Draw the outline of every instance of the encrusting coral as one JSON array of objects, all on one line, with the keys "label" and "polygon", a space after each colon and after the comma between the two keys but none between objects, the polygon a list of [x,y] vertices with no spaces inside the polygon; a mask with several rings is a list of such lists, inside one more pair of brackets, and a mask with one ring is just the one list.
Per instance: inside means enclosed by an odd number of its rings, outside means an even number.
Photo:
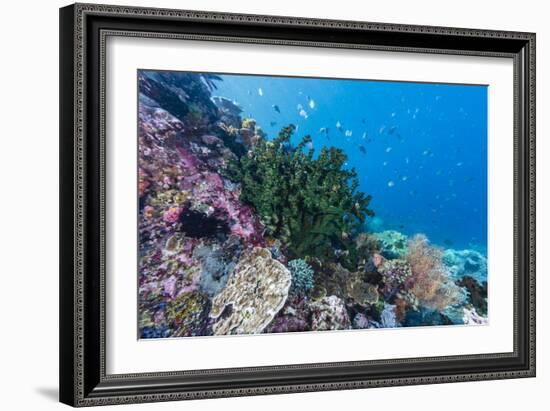
[{"label": "encrusting coral", "polygon": [[253,334],[262,332],[283,306],[287,298],[291,282],[291,273],[283,264],[273,259],[269,250],[257,247],[240,259],[228,281],[226,287],[213,298],[210,317],[217,320],[212,326],[214,334],[218,335],[239,334]]}]

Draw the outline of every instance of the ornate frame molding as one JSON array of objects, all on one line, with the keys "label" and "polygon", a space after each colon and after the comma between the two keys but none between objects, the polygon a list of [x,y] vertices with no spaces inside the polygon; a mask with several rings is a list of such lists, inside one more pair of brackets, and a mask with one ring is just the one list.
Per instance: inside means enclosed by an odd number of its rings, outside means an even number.
[{"label": "ornate frame molding", "polygon": [[[76,406],[83,406],[314,391],[528,377],[535,376],[535,34],[529,33],[300,18],[83,4],[78,4],[61,9],[61,147],[61,211],[60,390],[61,401]],[[515,203],[514,232],[515,239],[514,296],[514,352],[481,355],[370,361],[198,371],[112,375],[105,374],[105,126],[105,49],[107,36],[148,37],[363,49],[514,58],[514,170]],[[259,372],[276,374],[283,371],[295,374],[308,370],[313,373],[328,369],[350,369],[382,365],[397,368],[393,376],[369,375],[329,381],[312,379],[312,383],[292,382],[268,385],[262,384],[244,386],[227,384],[222,388],[193,385],[190,379],[223,373],[227,376]],[[401,369],[408,364],[463,364],[477,362],[488,366],[470,371],[410,376]],[[193,24],[201,32],[222,24],[254,33],[247,36],[191,33],[186,32],[186,24]],[[345,34],[352,42],[326,42],[321,39],[303,40],[298,32],[303,29],[311,37],[311,29]],[[265,28],[282,28],[289,34],[284,38],[265,38]],[[166,32],[146,31],[151,20],[166,25]],[[404,45],[386,43],[390,34],[410,42]],[[358,39],[367,35],[384,41],[366,42]],[[117,18],[123,28],[111,28],[109,23]],[[506,366],[491,366],[497,360],[508,361]],[[125,26],[124,20],[136,19],[140,22]],[[89,99],[99,102],[99,109],[95,110]],[[184,32],[169,31],[180,26]],[[92,223],[97,223],[98,229],[94,232]]]}]

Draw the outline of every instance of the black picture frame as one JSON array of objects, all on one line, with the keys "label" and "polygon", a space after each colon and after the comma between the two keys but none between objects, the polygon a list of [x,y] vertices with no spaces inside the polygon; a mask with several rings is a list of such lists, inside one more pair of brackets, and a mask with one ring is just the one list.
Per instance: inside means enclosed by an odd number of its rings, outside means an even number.
[{"label": "black picture frame", "polygon": [[[535,377],[535,34],[531,33],[282,17],[83,4],[75,4],[60,9],[60,341],[60,401],[73,406],[83,406],[345,389],[528,377]],[[514,352],[474,355],[329,363],[199,371],[187,370],[126,375],[107,375],[105,371],[105,232],[108,228],[105,218],[105,182],[104,89],[105,83],[104,56],[105,38],[110,35],[122,35],[167,38],[189,37],[227,41],[351,48],[512,58],[514,63],[514,221],[510,221],[514,228]]]}]

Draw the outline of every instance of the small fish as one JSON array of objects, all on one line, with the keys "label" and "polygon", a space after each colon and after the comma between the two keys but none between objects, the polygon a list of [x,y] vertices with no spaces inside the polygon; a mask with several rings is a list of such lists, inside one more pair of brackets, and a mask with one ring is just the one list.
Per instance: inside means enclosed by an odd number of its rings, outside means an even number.
[{"label": "small fish", "polygon": [[340,121],[337,121],[336,124],[336,129],[341,132],[343,133],[344,132],[342,124],[341,125]]},{"label": "small fish", "polygon": [[365,147],[363,145],[359,145],[359,150],[364,154],[366,154],[367,153]]},{"label": "small fish", "polygon": [[400,226],[399,224],[399,229],[404,229],[405,227],[405,225],[401,224]]},{"label": "small fish", "polygon": [[415,194],[416,196],[417,192],[416,190],[411,190],[410,189],[409,194],[414,196]]},{"label": "small fish", "polygon": [[388,187],[394,187],[395,185],[394,181],[390,181],[387,183]]},{"label": "small fish", "polygon": [[379,134],[383,134],[384,130],[385,132],[386,126],[381,126],[378,131],[379,131]]},{"label": "small fish", "polygon": [[459,162],[455,164],[459,167],[460,167],[464,164],[461,162]]},{"label": "small fish", "polygon": [[423,151],[422,155],[427,156],[431,155],[432,154],[431,150],[428,149]]},{"label": "small fish", "polygon": [[308,117],[308,116],[307,112],[306,112],[301,104],[298,104],[297,107],[297,109],[299,113],[299,115],[305,119],[309,118]]},{"label": "small fish", "polygon": [[465,184],[466,183],[469,183],[473,181],[475,179],[472,177],[468,177],[464,179]]},{"label": "small fish", "polygon": [[313,109],[315,108],[315,101],[313,99],[309,99],[309,96],[308,99],[309,100],[308,103],[310,108]]},{"label": "small fish", "polygon": [[388,164],[387,160],[386,162],[385,160],[383,163],[383,166],[387,166]]},{"label": "small fish", "polygon": [[263,92],[262,88],[258,88],[258,94],[259,96],[263,96]]},{"label": "small fish", "polygon": [[364,141],[367,137],[367,132],[364,132],[362,136],[362,138]]},{"label": "small fish", "polygon": [[347,137],[351,137],[352,135],[352,131],[350,130],[346,130],[345,132],[345,136]]},{"label": "small fish", "polygon": [[319,131],[319,133],[325,135],[328,140],[330,141],[329,132],[329,128],[327,127],[321,127]]},{"label": "small fish", "polygon": [[272,104],[272,107],[276,112],[280,114],[281,113],[280,109],[278,105],[274,104],[273,106]]},{"label": "small fish", "polygon": [[388,130],[388,134],[392,135],[393,134],[394,134],[397,129],[397,126],[393,126]]},{"label": "small fish", "polygon": [[277,123],[278,122],[272,121],[269,123],[271,127],[275,126]]},{"label": "small fish", "polygon": [[392,151],[392,147],[387,147],[385,150],[386,153],[388,153]]},{"label": "small fish", "polygon": [[361,120],[362,124],[366,124],[366,120],[364,119]]},{"label": "small fish", "polygon": [[443,243],[447,246],[449,247],[453,245],[453,241],[449,239],[444,239]]},{"label": "small fish", "polygon": [[407,181],[408,179],[408,177],[406,176],[404,176],[400,179],[403,181]]},{"label": "small fish", "polygon": [[309,141],[306,145],[309,151],[310,149],[310,151],[313,150],[313,145],[312,141]]}]

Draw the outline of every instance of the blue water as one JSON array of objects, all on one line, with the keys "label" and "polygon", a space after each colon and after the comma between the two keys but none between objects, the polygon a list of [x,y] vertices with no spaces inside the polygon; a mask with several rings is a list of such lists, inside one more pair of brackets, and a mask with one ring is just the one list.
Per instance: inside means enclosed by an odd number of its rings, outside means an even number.
[{"label": "blue water", "polygon": [[[242,116],[253,117],[270,138],[274,138],[282,126],[292,123],[298,127],[293,139],[296,144],[305,134],[311,134],[316,152],[323,146],[334,146],[343,149],[348,155],[348,167],[356,168],[360,181],[360,190],[373,196],[371,207],[377,215],[369,220],[367,228],[372,231],[394,229],[409,235],[424,232],[433,243],[452,248],[473,248],[486,251],[487,232],[487,86],[476,85],[428,84],[424,83],[231,75],[222,75],[214,94],[235,100],[243,110]],[[280,114],[273,108],[274,104],[280,109]],[[336,126],[338,121],[341,126],[339,131]],[[319,131],[328,128],[328,133]]]}]

